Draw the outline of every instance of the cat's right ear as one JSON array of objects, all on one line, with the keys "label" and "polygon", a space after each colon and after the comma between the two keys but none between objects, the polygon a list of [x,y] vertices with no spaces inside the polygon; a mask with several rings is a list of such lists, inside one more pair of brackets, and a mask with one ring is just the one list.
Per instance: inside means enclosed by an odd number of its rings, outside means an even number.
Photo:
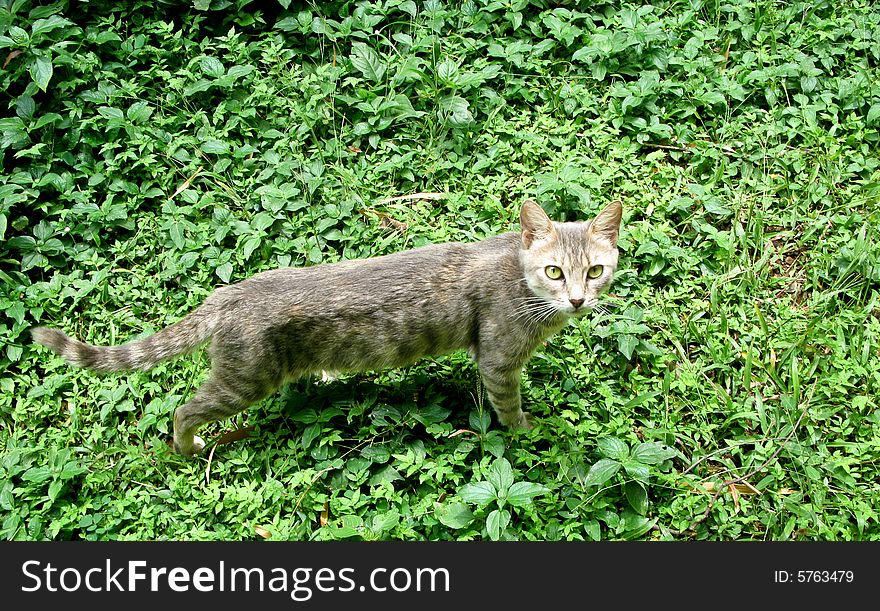
[{"label": "cat's right ear", "polygon": [[524,248],[529,249],[533,242],[551,238],[555,233],[552,221],[540,206],[534,200],[528,199],[523,203],[520,214],[521,230],[522,241]]}]

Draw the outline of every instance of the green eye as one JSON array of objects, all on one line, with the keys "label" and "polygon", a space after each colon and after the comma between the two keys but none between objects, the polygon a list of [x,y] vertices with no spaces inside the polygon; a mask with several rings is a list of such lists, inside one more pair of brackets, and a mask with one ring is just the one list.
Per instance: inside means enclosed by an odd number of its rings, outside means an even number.
[{"label": "green eye", "polygon": [[553,280],[560,280],[563,276],[563,272],[559,267],[555,266],[546,266],[545,271],[547,277]]},{"label": "green eye", "polygon": [[603,272],[603,266],[599,265],[596,265],[589,268],[587,272],[588,279],[595,279],[601,276]]}]

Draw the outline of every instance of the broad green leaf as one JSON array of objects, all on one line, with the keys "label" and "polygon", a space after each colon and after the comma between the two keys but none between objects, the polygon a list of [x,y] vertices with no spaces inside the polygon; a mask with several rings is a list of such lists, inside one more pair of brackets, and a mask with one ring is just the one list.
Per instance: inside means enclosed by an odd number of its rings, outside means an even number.
[{"label": "broad green leaf", "polygon": [[31,27],[31,35],[43,34],[57,28],[72,25],[74,24],[70,21],[57,15],[53,15],[43,19],[38,19],[34,21]]},{"label": "broad green leaf", "polygon": [[34,99],[28,95],[20,95],[16,101],[16,115],[23,119],[30,119],[33,117],[36,107]]},{"label": "broad green leaf", "polygon": [[633,352],[639,341],[637,337],[627,334],[617,335],[618,346],[619,350],[627,360],[630,360]]},{"label": "broad green leaf", "polygon": [[469,424],[472,429],[482,434],[486,433],[491,425],[491,414],[486,410],[479,411],[477,410],[472,410],[469,416]]},{"label": "broad green leaf", "polygon": [[494,509],[487,517],[487,531],[491,540],[496,541],[500,540],[510,522],[511,515],[508,511],[500,509]]},{"label": "broad green leaf", "polygon": [[624,461],[622,465],[627,473],[631,476],[641,481],[646,482],[650,479],[650,474],[648,466],[644,464],[632,460]]},{"label": "broad green leaf", "polygon": [[455,77],[458,71],[458,65],[452,60],[447,58],[437,65],[437,76],[442,80],[453,83],[455,82]]},{"label": "broad green leaf", "polygon": [[26,31],[20,27],[12,25],[7,32],[9,36],[14,44],[19,46],[23,46],[27,45],[30,41],[30,37]]},{"label": "broad green leaf", "polygon": [[488,473],[487,479],[495,488],[497,495],[500,499],[504,499],[507,495],[508,491],[514,480],[514,476],[512,468],[509,462],[506,458],[501,458],[494,461]]},{"label": "broad green leaf", "polygon": [[31,76],[34,81],[42,91],[46,92],[49,83],[53,74],[53,65],[50,59],[49,59],[44,56],[37,56],[34,60],[30,67],[30,72]]},{"label": "broad green leaf", "polygon": [[647,492],[643,484],[637,481],[628,481],[625,486],[625,494],[630,505],[638,514],[643,515],[647,512],[648,501],[647,496]]},{"label": "broad green leaf", "polygon": [[880,116],[880,103],[875,103],[869,108],[866,119],[867,123],[872,124],[876,122]]},{"label": "broad green leaf", "polygon": [[301,442],[302,448],[308,450],[311,446],[312,442],[320,436],[322,431],[320,424],[315,423],[306,427],[302,435]]},{"label": "broad green leaf", "polygon": [[152,109],[146,101],[141,100],[134,103],[130,106],[126,112],[126,115],[129,121],[136,124],[146,121],[151,115],[153,111]]},{"label": "broad green leaf", "polygon": [[454,95],[450,95],[439,98],[437,115],[443,122],[448,124],[453,127],[463,127],[473,123],[473,117],[469,109],[469,102],[460,96]]},{"label": "broad green leaf", "polygon": [[0,212],[0,241],[5,240],[5,235],[8,225],[8,221],[6,215]]},{"label": "broad green leaf", "polygon": [[371,530],[375,533],[379,534],[387,532],[399,524],[400,520],[400,513],[396,510],[392,509],[392,510],[383,512],[376,515],[373,518],[371,526]]},{"label": "broad green leaf", "polygon": [[531,482],[516,482],[510,486],[507,496],[507,501],[513,506],[519,507],[531,504],[533,497],[544,494],[550,489],[543,485]]},{"label": "broad green leaf", "polygon": [[382,62],[376,52],[366,44],[361,42],[357,42],[352,45],[352,54],[350,58],[352,65],[368,79],[375,82],[380,81],[384,75],[386,70],[386,64]]},{"label": "broad green leaf", "polygon": [[601,453],[608,458],[620,461],[626,460],[629,456],[629,448],[625,442],[615,437],[600,438],[597,445]]},{"label": "broad green leaf", "polygon": [[182,223],[173,223],[169,229],[170,236],[175,245],[179,249],[183,249],[186,244],[186,241],[184,233]]},{"label": "broad green leaf", "polygon": [[363,520],[360,516],[354,515],[345,515],[340,518],[341,525],[327,526],[330,535],[335,539],[344,539],[359,536],[363,529]]},{"label": "broad green leaf", "polygon": [[214,57],[204,57],[199,61],[200,68],[203,73],[211,77],[217,78],[223,75],[225,71],[223,64],[221,61]]},{"label": "broad green leaf", "polygon": [[11,306],[5,309],[5,314],[20,324],[24,321],[25,313],[25,307],[23,302],[19,301]]},{"label": "broad green leaf", "polygon": [[206,153],[213,154],[224,154],[229,152],[229,145],[222,141],[213,139],[203,142],[200,146],[201,150]]},{"label": "broad green leaf", "polygon": [[603,484],[614,476],[621,467],[621,463],[617,461],[608,459],[601,459],[594,464],[590,469],[584,483],[589,486],[598,486]]},{"label": "broad green leaf", "polygon": [[644,464],[657,464],[676,456],[676,451],[663,443],[657,442],[644,442],[633,448],[632,455],[633,460],[637,461]]},{"label": "broad green leaf", "polygon": [[232,263],[227,262],[220,265],[215,269],[215,272],[220,279],[225,283],[229,283],[233,269]]},{"label": "broad green leaf", "polygon": [[390,451],[388,449],[385,445],[377,444],[369,445],[363,448],[360,453],[360,455],[374,463],[381,464],[388,462],[391,457]]},{"label": "broad green leaf", "polygon": [[483,506],[497,499],[496,488],[489,481],[481,481],[472,483],[466,484],[459,490],[458,494],[466,502]]},{"label": "broad green leaf", "polygon": [[196,93],[210,89],[215,83],[207,79],[200,79],[191,84],[184,89],[184,96],[188,97]]},{"label": "broad green leaf", "polygon": [[502,457],[506,448],[505,445],[504,438],[496,431],[490,431],[483,439],[482,444],[481,444],[484,451],[498,458]]},{"label": "broad green leaf", "polygon": [[440,522],[449,528],[458,529],[465,527],[473,521],[473,513],[464,503],[456,502],[452,502],[442,505],[436,506],[435,515]]},{"label": "broad green leaf", "polygon": [[36,467],[32,467],[23,473],[21,477],[23,481],[38,483],[44,482],[51,477],[52,473],[51,468],[47,466],[38,466]]}]

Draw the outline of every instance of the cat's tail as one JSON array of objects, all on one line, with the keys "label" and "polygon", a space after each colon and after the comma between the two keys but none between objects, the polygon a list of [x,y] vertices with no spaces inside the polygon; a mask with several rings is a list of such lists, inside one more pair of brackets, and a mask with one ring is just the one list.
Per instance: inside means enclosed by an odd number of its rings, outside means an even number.
[{"label": "cat's tail", "polygon": [[47,347],[61,356],[72,365],[91,369],[97,372],[111,372],[148,369],[169,358],[190,352],[212,337],[219,321],[217,316],[210,312],[203,305],[178,322],[148,337],[116,346],[95,346],[69,337],[63,332],[57,329],[41,327],[31,329],[32,338],[37,343]]}]

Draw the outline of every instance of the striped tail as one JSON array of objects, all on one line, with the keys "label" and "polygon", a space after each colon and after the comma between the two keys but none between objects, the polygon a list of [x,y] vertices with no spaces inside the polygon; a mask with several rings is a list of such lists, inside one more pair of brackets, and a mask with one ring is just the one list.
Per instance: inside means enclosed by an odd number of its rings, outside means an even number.
[{"label": "striped tail", "polygon": [[31,333],[33,340],[59,354],[73,366],[86,368],[99,372],[112,372],[149,369],[163,360],[190,352],[212,337],[217,325],[217,319],[198,308],[180,321],[146,338],[111,347],[94,346],[69,337],[60,330],[43,327],[32,328]]}]

